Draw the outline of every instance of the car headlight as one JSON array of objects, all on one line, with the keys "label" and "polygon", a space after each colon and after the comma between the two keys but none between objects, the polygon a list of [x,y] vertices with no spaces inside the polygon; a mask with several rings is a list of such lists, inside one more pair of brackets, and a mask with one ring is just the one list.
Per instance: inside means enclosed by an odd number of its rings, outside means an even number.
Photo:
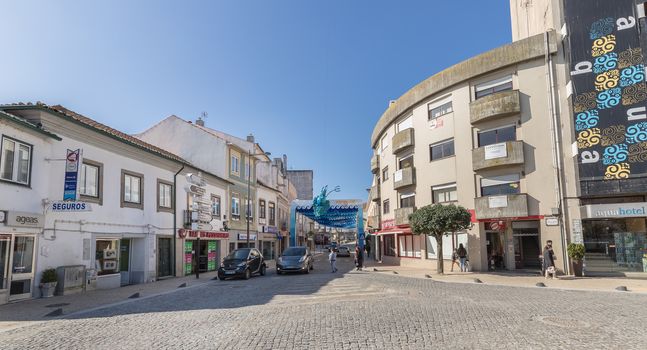
[{"label": "car headlight", "polygon": [[302,256],[299,261],[300,263],[305,261],[306,257],[304,256]]},{"label": "car headlight", "polygon": [[240,263],[236,266],[240,268],[241,267],[245,267],[246,265],[246,263],[244,262]]}]

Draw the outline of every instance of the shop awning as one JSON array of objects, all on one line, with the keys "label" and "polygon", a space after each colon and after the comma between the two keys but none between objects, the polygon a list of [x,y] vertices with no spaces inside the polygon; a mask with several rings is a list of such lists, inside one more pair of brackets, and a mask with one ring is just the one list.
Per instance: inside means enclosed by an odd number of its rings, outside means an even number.
[{"label": "shop awning", "polygon": [[391,228],[385,229],[374,233],[374,235],[396,234],[412,234],[411,228],[409,227],[401,227],[403,228],[397,227],[393,227]]}]

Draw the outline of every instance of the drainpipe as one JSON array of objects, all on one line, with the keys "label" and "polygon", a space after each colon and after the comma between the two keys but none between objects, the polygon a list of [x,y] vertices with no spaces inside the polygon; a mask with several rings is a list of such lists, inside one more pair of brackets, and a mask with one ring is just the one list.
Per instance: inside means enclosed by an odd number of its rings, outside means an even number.
[{"label": "drainpipe", "polygon": [[174,175],[173,181],[174,185],[173,186],[175,193],[175,200],[173,212],[173,234],[172,257],[172,268],[173,276],[177,277],[176,264],[176,248],[177,242],[176,244],[177,238],[177,194],[178,190],[177,189],[177,176],[180,172],[184,170],[185,166],[183,165]]},{"label": "drainpipe", "polygon": [[549,32],[545,32],[544,37],[546,72],[549,93],[548,94],[548,99],[551,115],[551,139],[554,173],[554,181],[555,185],[556,201],[559,213],[563,219],[559,226],[562,245],[562,256],[565,266],[565,273],[570,274],[570,263],[566,253],[567,241],[566,226],[568,215],[563,209],[564,188],[562,173],[562,164],[560,140],[558,129],[559,124],[558,119],[558,114],[555,99],[555,79],[553,73],[553,63],[549,48]]}]

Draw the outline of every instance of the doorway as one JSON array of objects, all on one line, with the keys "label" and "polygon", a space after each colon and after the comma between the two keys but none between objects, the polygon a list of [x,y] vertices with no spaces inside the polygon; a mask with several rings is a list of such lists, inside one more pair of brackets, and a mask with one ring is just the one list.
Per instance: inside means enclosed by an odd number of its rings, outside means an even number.
[{"label": "doorway", "polygon": [[9,299],[10,301],[23,299],[31,297],[32,292],[31,288],[34,276],[34,256],[35,236],[15,236],[12,250],[11,251],[11,270],[12,272],[10,286],[10,294]]},{"label": "doorway", "polygon": [[131,239],[121,239],[120,241],[119,248],[120,252],[119,257],[119,263],[120,267],[119,269],[121,276],[121,285],[124,286],[130,284],[130,259],[131,243]]},{"label": "doorway", "polygon": [[515,259],[515,269],[541,269],[540,257],[541,252],[541,245],[539,237],[539,221],[521,221],[512,223],[513,233],[513,239]]},{"label": "doorway", "polygon": [[158,277],[164,277],[171,276],[172,272],[172,267],[171,242],[172,244],[171,238],[158,238]]}]

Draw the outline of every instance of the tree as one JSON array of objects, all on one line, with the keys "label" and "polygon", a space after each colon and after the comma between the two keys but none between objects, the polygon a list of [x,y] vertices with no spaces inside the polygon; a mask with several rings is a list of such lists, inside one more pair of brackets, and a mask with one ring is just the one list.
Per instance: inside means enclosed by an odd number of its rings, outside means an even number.
[{"label": "tree", "polygon": [[442,235],[450,232],[453,234],[471,227],[471,215],[469,211],[463,207],[452,204],[449,205],[435,204],[422,207],[409,216],[410,226],[413,234],[420,235],[429,235],[435,237],[437,244],[437,252],[438,256],[437,263],[437,269],[439,274],[444,274],[443,257]]}]

